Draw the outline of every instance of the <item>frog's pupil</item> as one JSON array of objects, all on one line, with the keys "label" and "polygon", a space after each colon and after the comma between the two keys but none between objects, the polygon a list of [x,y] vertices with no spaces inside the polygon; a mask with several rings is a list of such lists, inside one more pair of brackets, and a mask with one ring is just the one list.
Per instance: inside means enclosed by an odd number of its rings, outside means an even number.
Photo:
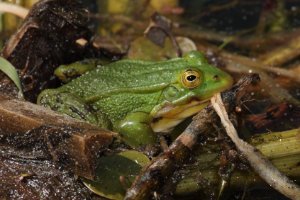
[{"label": "frog's pupil", "polygon": [[187,80],[190,81],[194,81],[196,78],[196,76],[194,75],[189,75],[188,77],[187,75]]}]

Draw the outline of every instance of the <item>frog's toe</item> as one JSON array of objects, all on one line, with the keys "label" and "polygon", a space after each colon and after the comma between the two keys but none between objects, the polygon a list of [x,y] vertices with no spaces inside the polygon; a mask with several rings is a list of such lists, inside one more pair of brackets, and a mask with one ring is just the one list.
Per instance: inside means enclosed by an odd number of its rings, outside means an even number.
[{"label": "frog's toe", "polygon": [[57,110],[55,105],[57,105],[57,102],[60,100],[56,97],[59,97],[58,92],[56,90],[52,89],[45,89],[47,90],[43,90],[39,95],[37,99],[37,104],[42,105],[42,106],[51,108],[53,110]]}]

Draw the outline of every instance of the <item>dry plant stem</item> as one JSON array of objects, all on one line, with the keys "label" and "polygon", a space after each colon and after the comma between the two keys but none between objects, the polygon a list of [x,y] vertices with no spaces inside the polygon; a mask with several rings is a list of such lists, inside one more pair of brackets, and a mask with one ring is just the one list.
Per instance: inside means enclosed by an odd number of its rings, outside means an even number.
[{"label": "dry plant stem", "polygon": [[250,49],[257,53],[264,52],[269,49],[271,49],[280,45],[285,44],[293,38],[297,37],[298,36],[300,32],[299,28],[295,28],[295,29],[288,31],[271,33],[265,34],[267,35],[258,36],[240,37],[235,37],[233,41],[231,43],[243,49]]},{"label": "dry plant stem", "polygon": [[281,65],[295,58],[300,55],[300,36],[297,37],[289,41],[288,43],[281,46],[261,56],[260,59],[264,65],[271,65],[276,66]]},{"label": "dry plant stem", "polygon": [[[281,75],[292,79],[295,81],[300,83],[300,77],[297,73],[296,75],[292,70],[288,70],[283,68],[269,66],[262,63],[259,59],[251,58],[244,56],[236,54],[231,53],[224,50],[220,51],[217,47],[210,45],[199,45],[197,46],[198,50],[205,52],[208,51],[213,51],[216,55],[220,55],[223,61],[228,65],[232,66],[233,67],[228,67],[228,70],[233,72],[240,73],[248,73],[250,69],[251,70],[257,70],[257,72],[264,71],[274,73],[277,75]],[[244,66],[246,67],[240,67],[242,66],[240,65]]]},{"label": "dry plant stem", "polygon": [[[290,177],[294,177],[297,181],[300,177],[300,168],[299,164],[300,160],[300,141],[299,139],[300,129],[298,128],[282,132],[275,132],[256,135],[247,141],[261,152],[265,156],[283,173]],[[218,152],[221,150],[212,146],[209,151],[202,151],[197,154],[195,163],[189,164],[179,171],[185,177],[181,180],[180,180],[176,187],[176,195],[181,196],[185,196],[201,192],[205,192],[208,184],[201,184],[200,180],[206,180],[209,185],[219,185],[220,179],[218,173],[220,161]],[[261,185],[265,185],[265,183],[254,171],[246,170],[235,170],[230,177],[230,189],[242,189],[245,187],[250,186],[258,187]]]},{"label": "dry plant stem", "polygon": [[18,5],[17,5],[10,3],[0,2],[0,12],[5,12],[13,14],[17,16],[19,16],[19,17],[24,19],[27,15],[29,11],[29,10]]},{"label": "dry plant stem", "polygon": [[[179,35],[192,38],[192,39],[201,40],[208,40],[224,42],[228,40],[228,38],[230,38],[233,36],[229,36],[222,34],[218,34],[218,33],[206,30],[198,29],[187,27],[174,27],[174,30],[172,31],[174,35]],[[140,21],[136,20],[124,15],[108,15],[90,14],[89,17],[94,18],[105,21],[105,22],[109,21],[110,22],[119,22],[133,27],[138,31],[139,29],[142,33],[147,28],[147,24],[142,21]]]},{"label": "dry plant stem", "polygon": [[260,176],[264,180],[272,187],[286,196],[292,199],[300,199],[300,188],[289,179],[285,175],[278,171],[278,169],[273,166],[271,162],[267,159],[255,148],[239,138],[235,129],[228,116],[219,93],[214,96],[211,100],[211,102],[215,110],[218,114],[225,129],[228,135],[235,144],[238,150],[246,157],[250,164],[253,168]]},{"label": "dry plant stem", "polygon": [[192,20],[198,19],[202,17],[212,13],[216,13],[222,11],[233,8],[234,7],[239,3],[239,0],[234,0],[224,4],[218,5],[219,4],[215,5],[209,6],[205,8],[205,12],[203,9],[203,12],[199,12],[201,13],[195,16],[191,18],[194,19]]},{"label": "dry plant stem", "polygon": [[[291,95],[288,91],[279,85],[266,73],[265,72],[258,69],[248,68],[243,72],[245,73],[249,73],[249,71],[251,69],[252,72],[250,73],[259,73],[262,80],[261,83],[261,87],[265,89],[265,91],[269,94],[273,101],[278,103],[280,102],[287,101],[294,104],[298,105],[300,104],[299,100],[298,100]],[[236,68],[237,64],[239,66],[239,70],[242,69],[242,66],[232,61],[226,61],[228,64],[227,68],[230,68],[231,66],[231,69]],[[248,72],[246,71],[247,70],[248,70]]]}]

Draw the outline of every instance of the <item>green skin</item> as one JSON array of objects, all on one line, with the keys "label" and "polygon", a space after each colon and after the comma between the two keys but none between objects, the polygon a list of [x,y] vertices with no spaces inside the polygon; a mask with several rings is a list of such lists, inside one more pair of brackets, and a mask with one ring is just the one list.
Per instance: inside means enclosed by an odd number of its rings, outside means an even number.
[{"label": "green skin", "polygon": [[[57,111],[71,116],[75,118],[81,119],[105,128],[119,132],[122,139],[128,144],[134,147],[143,145],[152,144],[156,141],[156,136],[153,132],[151,125],[156,117],[157,113],[167,106],[180,106],[188,104],[193,100],[204,102],[209,100],[215,93],[220,92],[230,87],[232,83],[231,76],[217,68],[209,65],[201,53],[194,51],[189,53],[182,58],[176,58],[165,61],[154,62],[131,60],[123,60],[102,66],[89,72],[59,88],[45,90],[38,96],[38,104],[45,106]],[[189,69],[195,70],[201,73],[201,81],[200,85],[194,88],[187,88],[182,82],[182,74]]]},{"label": "green skin", "polygon": [[94,59],[86,59],[86,60],[74,62],[74,63],[67,65],[62,65],[57,68],[54,72],[54,73],[59,79],[65,83],[66,83],[75,78],[83,74],[88,71],[90,71],[96,68],[98,66],[96,65],[101,65],[108,64],[108,61],[104,60]]}]

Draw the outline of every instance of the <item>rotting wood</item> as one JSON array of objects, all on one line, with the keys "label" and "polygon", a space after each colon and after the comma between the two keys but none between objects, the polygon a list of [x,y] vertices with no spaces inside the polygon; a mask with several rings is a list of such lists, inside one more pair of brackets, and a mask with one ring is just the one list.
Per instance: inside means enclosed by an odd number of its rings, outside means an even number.
[{"label": "rotting wood", "polygon": [[96,163],[97,156],[107,148],[112,142],[114,137],[114,133],[71,118],[67,116],[56,114],[55,112],[34,104],[14,99],[11,99],[1,96],[0,97],[0,156],[5,157],[16,157],[17,159],[52,160],[58,163],[59,165],[69,169],[77,175],[92,179],[94,175],[94,171]]}]

